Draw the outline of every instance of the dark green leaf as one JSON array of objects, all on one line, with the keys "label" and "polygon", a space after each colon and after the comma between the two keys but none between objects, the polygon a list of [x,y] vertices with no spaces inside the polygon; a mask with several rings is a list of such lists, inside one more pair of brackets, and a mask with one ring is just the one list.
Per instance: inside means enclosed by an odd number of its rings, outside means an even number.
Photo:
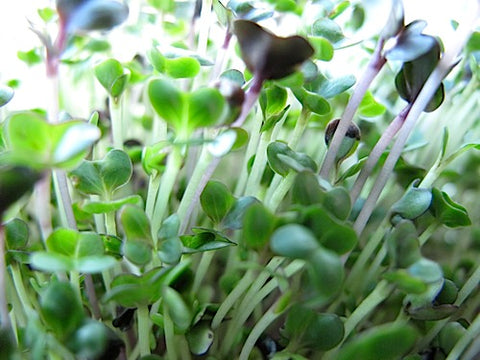
[{"label": "dark green leaf", "polygon": [[199,252],[210,251],[219,249],[234,245],[235,244],[219,232],[214,230],[199,228],[194,228],[193,230],[195,234],[187,236],[181,236],[181,240],[184,246],[183,253],[194,253]]},{"label": "dark green leaf", "polygon": [[179,262],[181,258],[183,245],[179,237],[175,236],[176,237],[171,237],[164,240],[159,243],[158,248],[158,255],[161,261],[167,264],[175,264]]},{"label": "dark green leaf", "polygon": [[122,210],[120,216],[120,220],[122,224],[127,239],[136,240],[143,240],[146,242],[151,243],[152,241],[151,237],[150,224],[149,220],[142,208],[136,206],[130,205],[126,205]]},{"label": "dark green leaf", "polygon": [[387,234],[386,242],[391,259],[397,268],[407,268],[416,262],[421,259],[420,247],[416,229],[414,225],[411,221],[403,220],[395,226],[395,227],[391,232]]},{"label": "dark green leaf", "polygon": [[348,75],[332,79],[328,79],[322,75],[319,75],[318,88],[314,91],[324,98],[327,99],[331,98],[346,91],[354,85],[356,81],[355,76],[351,75]]},{"label": "dark green leaf", "polygon": [[323,202],[324,207],[339,220],[346,220],[350,214],[351,208],[351,203],[350,196],[348,192],[345,188],[341,187],[336,187],[326,192]]},{"label": "dark green leaf", "polygon": [[444,351],[445,354],[449,354],[454,347],[457,342],[463,337],[466,331],[465,327],[464,327],[458,322],[449,322],[443,327],[438,335],[438,340],[440,348]]},{"label": "dark green leaf", "polygon": [[243,240],[248,248],[259,250],[265,246],[269,240],[274,228],[274,217],[262,203],[258,202],[258,203],[253,204],[246,210],[243,221],[244,221],[243,230]]},{"label": "dark green leaf", "polygon": [[200,202],[203,210],[210,218],[214,223],[220,223],[232,206],[235,200],[233,196],[227,187],[223,183],[216,181],[209,181],[205,187],[205,188],[200,196]]},{"label": "dark green leaf", "polygon": [[378,326],[357,336],[339,351],[338,360],[348,360],[352,359],[365,360],[392,360],[399,359],[409,351],[415,343],[418,335],[416,330],[410,325],[395,323],[390,323]]},{"label": "dark green leaf", "polygon": [[315,288],[318,292],[319,297],[327,300],[339,292],[343,284],[344,278],[345,276],[343,264],[341,259],[335,252],[319,247],[317,249],[312,251],[307,259],[309,274]]},{"label": "dark green leaf", "polygon": [[152,245],[144,240],[126,239],[128,240],[124,243],[123,250],[124,255],[128,260],[136,265],[143,266],[147,264],[151,261],[152,257]]},{"label": "dark green leaf", "polygon": [[42,292],[40,296],[40,308],[42,316],[46,323],[56,334],[60,338],[66,338],[73,332],[76,330],[85,317],[80,300],[75,291],[68,282],[52,281]]},{"label": "dark green leaf", "polygon": [[223,227],[233,230],[238,230],[242,228],[243,224],[243,219],[248,208],[254,204],[259,203],[259,202],[256,198],[249,196],[245,197],[240,197],[235,201],[226,215],[223,219],[222,223]]},{"label": "dark green leaf", "polygon": [[295,152],[286,144],[280,141],[276,141],[269,144],[267,148],[267,153],[268,163],[272,170],[284,177],[288,174],[291,169],[298,172],[306,170],[311,170],[316,172],[317,166],[315,162],[308,155]]},{"label": "dark green leaf", "polygon": [[158,238],[161,239],[167,239],[172,238],[178,236],[180,226],[180,222],[179,218],[177,214],[173,214],[164,220],[159,230],[158,234]]},{"label": "dark green leaf", "polygon": [[183,333],[189,328],[192,321],[192,314],[191,310],[183,299],[181,295],[175,290],[169,287],[164,287],[162,291],[164,304],[165,304],[168,312],[175,326],[179,331]]},{"label": "dark green leaf", "polygon": [[414,186],[419,182],[415,181],[407,190],[400,200],[393,204],[391,209],[392,213],[391,217],[398,215],[403,218],[412,220],[420,216],[427,211],[431,204],[432,198],[432,193],[430,189],[420,188]]},{"label": "dark green leaf", "polygon": [[271,237],[270,246],[273,252],[282,256],[297,259],[306,259],[310,257],[314,251],[318,249],[319,245],[313,233],[307,228],[297,224],[289,224],[281,227],[276,230]]},{"label": "dark green leaf", "polygon": [[214,340],[214,334],[212,330],[208,326],[206,323],[202,322],[202,323],[195,325],[186,335],[186,337],[191,353],[198,356],[203,355],[208,351]]},{"label": "dark green leaf", "polygon": [[318,204],[322,202],[325,196],[324,192],[320,186],[318,180],[316,176],[313,172],[308,171],[304,171],[298,173],[295,179],[292,189],[292,195],[295,203],[306,205],[311,205]]},{"label": "dark green leaf", "polygon": [[5,228],[5,232],[6,248],[9,250],[17,250],[24,249],[28,243],[29,233],[29,229],[27,223],[22,220],[18,218],[14,218],[6,223],[4,226]]},{"label": "dark green leaf", "polygon": [[436,39],[433,36],[421,34],[426,25],[426,22],[419,20],[409,23],[400,34],[394,47],[386,51],[385,55],[388,60],[399,60],[404,62],[408,62],[416,59],[427,53],[438,44]]},{"label": "dark green leaf", "polygon": [[447,193],[441,191],[433,187],[432,192],[433,197],[431,207],[430,209],[435,217],[439,221],[443,224],[449,227],[454,227],[467,226],[471,225],[471,221],[468,215],[467,211],[464,207],[450,199]]}]

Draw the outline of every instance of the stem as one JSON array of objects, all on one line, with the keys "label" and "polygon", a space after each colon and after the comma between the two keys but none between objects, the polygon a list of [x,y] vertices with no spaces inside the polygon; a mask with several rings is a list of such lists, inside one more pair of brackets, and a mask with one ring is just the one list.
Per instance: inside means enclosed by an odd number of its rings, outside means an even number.
[{"label": "stem", "polygon": [[[460,356],[469,344],[473,339],[477,338],[480,333],[480,313],[470,325],[467,330],[463,335],[457,342],[454,347],[449,354],[446,360],[453,360],[460,359]],[[462,359],[468,359],[466,356]]]},{"label": "stem", "polygon": [[51,191],[50,187],[51,181],[51,174],[45,174],[45,176],[36,183],[35,188],[35,210],[36,216],[44,243],[48,237],[52,232],[52,219],[50,203]]},{"label": "stem", "polygon": [[373,291],[359,304],[351,315],[347,319],[344,324],[345,332],[344,337],[340,344],[335,348],[326,353],[325,359],[335,359],[336,353],[339,349],[345,340],[361,321],[367,318],[368,315],[382,302],[387,298],[393,288],[392,286],[388,284],[386,280],[381,280],[377,285]]},{"label": "stem", "polygon": [[109,105],[110,119],[112,131],[113,142],[114,148],[123,149],[123,97],[115,98],[109,95]]},{"label": "stem", "polygon": [[197,294],[203,279],[205,276],[209,268],[213,258],[215,254],[215,251],[207,251],[202,254],[200,262],[196,270],[193,284],[191,292],[193,294]]},{"label": "stem", "polygon": [[211,16],[212,0],[203,0],[202,8],[201,10],[199,22],[199,29],[198,44],[197,49],[200,55],[206,55],[210,26],[212,23]]},{"label": "stem", "polygon": [[254,274],[253,270],[247,270],[247,271],[242,278],[237,284],[234,289],[230,292],[226,298],[222,303],[216,313],[212,321],[211,326],[213,330],[217,329],[225,317],[229,310],[233,307],[235,303],[248,288],[251,284],[254,278]]},{"label": "stem", "polygon": [[146,204],[145,208],[146,214],[151,221],[152,219],[155,205],[155,201],[157,196],[161,180],[161,177],[157,171],[154,171],[149,177],[148,191],[147,194]]},{"label": "stem", "polygon": [[115,218],[115,211],[110,211],[106,213],[105,214],[105,222],[106,230],[107,234],[112,235],[117,235],[116,223]]},{"label": "stem", "polygon": [[151,325],[150,323],[148,305],[140,305],[137,310],[137,316],[138,336],[140,347],[140,356],[150,355],[150,329]]},{"label": "stem", "polygon": [[251,85],[245,93],[245,97],[239,117],[232,123],[231,127],[241,127],[245,121],[250,111],[257,100],[259,96],[264,80],[262,76],[258,74],[254,74]]},{"label": "stem", "polygon": [[174,147],[171,154],[168,157],[165,171],[162,177],[160,187],[158,192],[155,206],[152,218],[152,232],[155,248],[157,244],[157,234],[162,222],[167,209],[169,199],[182,164],[182,159],[179,148]]},{"label": "stem", "polygon": [[270,199],[265,200],[265,205],[274,213],[278,207],[285,196],[292,186],[295,180],[297,173],[293,171],[290,171],[287,176],[283,180],[283,181],[276,185],[275,189]]},{"label": "stem", "polygon": [[9,315],[8,306],[6,286],[6,280],[7,272],[5,258],[5,234],[4,227],[0,222],[0,321],[1,327],[7,329],[11,329],[11,323]]},{"label": "stem", "polygon": [[166,304],[164,302],[164,329],[165,339],[167,351],[167,359],[172,360],[177,360],[178,356],[175,342],[174,325],[169,313],[169,310]]},{"label": "stem", "polygon": [[228,54],[228,50],[231,40],[233,34],[232,33],[229,28],[227,25],[227,27],[223,44],[217,55],[210,78],[211,82],[216,80],[220,75],[222,71],[224,62],[225,62],[226,56]]},{"label": "stem", "polygon": [[57,196],[58,207],[62,221],[63,225],[71,229],[76,230],[77,226],[73,211],[71,199],[68,189],[68,185],[66,175],[63,170],[53,170],[53,177],[55,192]]},{"label": "stem", "polygon": [[395,118],[386,129],[370,153],[366,162],[355,182],[350,193],[352,203],[355,203],[361,192],[367,180],[381,156],[394,137],[396,133],[400,130],[411,107],[409,103]]},{"label": "stem", "polygon": [[19,268],[18,264],[12,264],[10,267],[11,272],[14,286],[24,310],[27,315],[34,309],[30,301],[30,298],[23,283],[22,274]]},{"label": "stem", "polygon": [[263,174],[267,160],[266,150],[271,138],[272,132],[267,130],[266,132],[262,133],[258,147],[256,151],[256,155],[247,181],[246,188],[244,194],[248,196],[249,195],[256,196],[259,190],[261,178]]},{"label": "stem", "polygon": [[378,74],[387,60],[381,55],[385,41],[381,38],[378,42],[376,48],[368,65],[362,77],[356,86],[351,97],[348,102],[328,149],[323,163],[320,172],[321,177],[328,180],[330,172],[335,162],[336,156],[340,148],[341,144],[355,113],[359,106],[365,94],[373,80]]},{"label": "stem", "polygon": [[255,345],[258,340],[271,323],[273,323],[278,317],[282,315],[282,312],[275,312],[275,310],[277,303],[275,302],[260,319],[255,325],[246,340],[239,356],[239,360],[248,360],[249,356]]}]

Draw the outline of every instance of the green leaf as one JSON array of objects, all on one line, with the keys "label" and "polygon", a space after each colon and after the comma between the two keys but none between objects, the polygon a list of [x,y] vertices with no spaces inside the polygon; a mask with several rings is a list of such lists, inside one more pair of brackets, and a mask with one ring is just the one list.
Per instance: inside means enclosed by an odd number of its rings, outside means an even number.
[{"label": "green leaf", "polygon": [[330,42],[334,44],[338,42],[344,38],[344,35],[340,26],[334,21],[328,18],[321,18],[316,20],[312,26],[312,33],[314,36],[318,36],[322,37],[326,39]]},{"label": "green leaf", "polygon": [[433,36],[421,34],[427,24],[424,20],[416,20],[405,27],[398,37],[394,47],[386,51],[385,55],[388,60],[399,60],[404,62],[408,62],[417,59],[428,52],[437,45],[437,41]]},{"label": "green leaf", "polygon": [[125,90],[128,79],[129,73],[126,73],[124,68],[120,62],[114,59],[108,59],[95,66],[94,71],[96,77],[100,83],[111,96],[115,98],[119,97],[123,92]]},{"label": "green leaf", "polygon": [[165,59],[164,65],[166,74],[172,78],[191,78],[196,76],[200,71],[200,65],[199,61],[193,58],[187,57],[179,57],[181,58],[169,59]]},{"label": "green leaf", "polygon": [[336,187],[326,192],[323,202],[325,209],[335,216],[338,220],[346,220],[350,213],[352,207],[351,202],[350,196],[348,192],[345,188],[341,187]]},{"label": "green leaf", "polygon": [[177,214],[173,214],[164,220],[159,230],[158,234],[158,238],[161,239],[167,239],[172,238],[178,236],[180,226],[180,222],[179,218]]},{"label": "green leaf", "polygon": [[47,238],[46,243],[47,251],[51,252],[64,255],[72,258],[75,254],[79,236],[79,232],[72,229],[60,228],[51,233],[49,237]]},{"label": "green leaf", "polygon": [[308,155],[295,152],[286,144],[280,141],[276,141],[269,144],[267,148],[267,155],[268,163],[272,170],[278,174],[284,177],[292,170],[299,172],[309,169],[316,173],[317,169],[317,165]]},{"label": "green leaf", "polygon": [[313,255],[311,254],[318,249],[319,245],[313,233],[307,228],[297,224],[288,224],[276,229],[271,238],[270,243],[270,247],[274,253],[278,255],[295,259],[306,259]]},{"label": "green leaf", "polygon": [[233,196],[227,187],[223,183],[216,181],[209,181],[205,187],[200,197],[200,201],[202,208],[204,211],[215,224],[220,223],[227,213],[233,204],[235,200]]},{"label": "green leaf", "polygon": [[40,309],[42,316],[49,328],[53,330],[59,338],[65,339],[79,327],[85,316],[79,299],[75,291],[69,283],[54,280],[50,282],[48,286],[42,292],[40,296]]},{"label": "green leaf", "polygon": [[456,344],[464,335],[466,331],[465,327],[458,322],[448,322],[440,331],[438,335],[438,339],[439,345],[445,354],[449,354]]},{"label": "green leaf", "polygon": [[426,283],[435,283],[443,279],[443,272],[439,264],[431,260],[422,257],[414,263],[410,265],[407,269],[408,273],[415,277],[420,279]]},{"label": "green leaf", "polygon": [[235,201],[226,215],[223,219],[222,224],[224,228],[234,230],[238,230],[242,228],[243,224],[243,219],[248,208],[254,204],[259,203],[259,200],[251,196],[241,197]]},{"label": "green leaf", "polygon": [[315,36],[310,36],[309,39],[312,45],[315,50],[314,57],[319,60],[324,61],[329,61],[333,59],[334,51],[334,50],[333,46],[330,41],[323,37]]},{"label": "green leaf", "polygon": [[123,250],[124,256],[131,262],[136,265],[140,266],[144,266],[148,264],[152,259],[152,245],[144,240],[126,239],[128,240],[124,243]]},{"label": "green leaf", "polygon": [[30,263],[33,268],[43,271],[47,272],[68,271],[74,270],[74,261],[69,257],[65,255],[57,253],[52,253],[41,251],[37,251],[32,254],[30,258]]},{"label": "green leaf", "polygon": [[437,220],[448,227],[456,227],[467,226],[471,225],[471,221],[468,215],[467,211],[464,207],[450,199],[447,193],[441,191],[433,187],[432,191],[432,195],[433,195],[431,207],[430,209]]},{"label": "green leaf", "polygon": [[134,204],[138,205],[142,203],[142,199],[140,195],[132,195],[117,200],[111,201],[88,201],[83,205],[82,210],[88,213],[92,214],[96,214],[107,213],[112,211],[116,211],[123,207],[124,205],[129,204]]},{"label": "green leaf", "polygon": [[316,93],[308,91],[303,88],[297,88],[293,90],[295,97],[299,100],[301,104],[309,110],[317,114],[322,115],[328,114],[331,110],[330,105],[323,97]]},{"label": "green leaf", "polygon": [[342,259],[334,252],[319,246],[317,249],[312,251],[307,259],[309,274],[314,287],[318,292],[319,298],[327,300],[339,292],[344,282],[345,274]]},{"label": "green leaf", "polygon": [[151,103],[154,109],[160,117],[161,117],[170,125],[177,129],[181,128],[183,118],[186,114],[186,109],[185,109],[187,102],[184,94],[168,81],[160,78],[154,79],[148,84],[148,95]]},{"label": "green leaf", "polygon": [[363,167],[368,158],[369,157],[364,157],[351,166],[338,178],[337,183],[341,183],[347,179],[348,178],[358,173]]},{"label": "green leaf", "polygon": [[120,214],[120,220],[122,224],[124,232],[127,238],[133,240],[143,240],[148,243],[152,243],[150,227],[150,222],[148,218],[143,209],[137,206],[131,205],[126,205],[122,210]]},{"label": "green leaf", "polygon": [[345,345],[340,351],[338,355],[338,360],[348,360],[352,359],[365,360],[393,360],[401,358],[404,355],[413,347],[418,336],[416,330],[411,325],[407,325],[395,323],[390,323],[377,326],[357,336],[350,342]]},{"label": "green leaf", "polygon": [[168,312],[176,328],[182,333],[186,331],[189,328],[192,321],[192,311],[183,299],[181,295],[175,290],[169,287],[164,287],[162,291],[164,304],[165,304]]},{"label": "green leaf", "polygon": [[106,255],[93,255],[89,256],[86,256],[79,258],[75,261],[75,270],[76,270],[82,273],[88,273],[92,274],[96,273],[100,273],[111,268],[117,264],[117,260],[114,257]]},{"label": "green leaf", "polygon": [[310,348],[321,351],[326,351],[332,349],[340,343],[344,336],[344,325],[341,319],[336,314],[320,313],[300,305],[295,305],[289,310],[285,324],[285,331],[291,342],[298,343],[303,347]]},{"label": "green leaf", "polygon": [[406,220],[402,220],[395,226],[391,232],[386,234],[386,242],[390,257],[397,268],[407,268],[421,259],[420,246],[415,225],[410,221]]},{"label": "green leaf", "polygon": [[287,100],[288,96],[286,89],[277,85],[273,84],[261,92],[260,101],[261,108],[265,118],[271,115],[276,114],[280,112],[284,109],[287,104]]},{"label": "green leaf", "polygon": [[159,259],[163,262],[167,264],[175,264],[179,262],[181,258],[183,245],[179,237],[175,236],[176,237],[171,237],[164,240],[159,243],[158,248],[158,253]]},{"label": "green leaf", "polygon": [[214,339],[214,332],[210,329],[206,323],[203,322],[196,325],[187,332],[186,337],[189,347],[190,351],[195,355],[200,356],[206,354],[210,347],[213,343]]},{"label": "green leaf", "polygon": [[319,182],[317,176],[313,172],[309,171],[298,172],[295,181],[292,187],[292,195],[294,203],[304,205],[313,205],[318,204],[322,202],[325,196],[323,189],[320,187]]},{"label": "green leaf", "polygon": [[427,290],[427,286],[425,282],[418,278],[411,275],[405,270],[398,270],[393,272],[389,272],[383,275],[383,276],[388,282],[393,284],[399,289],[406,293],[413,294],[419,294],[423,293]]},{"label": "green leaf", "polygon": [[371,93],[372,92],[367,91],[361,102],[358,110],[360,115],[367,118],[379,116],[385,113],[386,109],[385,106],[377,102],[376,101]]},{"label": "green leaf", "polygon": [[28,226],[26,222],[18,218],[15,218],[4,224],[5,232],[6,248],[9,250],[19,250],[23,249],[27,246],[29,235],[29,230]]},{"label": "green leaf", "polygon": [[214,230],[201,228],[193,228],[194,235],[190,235],[182,236],[180,238],[184,246],[183,253],[187,254],[190,253],[202,252],[216,250],[230,246],[236,245],[219,232]]},{"label": "green leaf", "polygon": [[225,101],[223,97],[217,89],[211,88],[202,88],[195,91],[189,95],[188,128],[192,130],[199,127],[206,127],[212,125],[217,124],[223,112]]},{"label": "green leaf", "polygon": [[418,181],[414,181],[402,197],[402,198],[392,205],[391,211],[392,213],[391,217],[398,215],[403,218],[412,220],[420,216],[427,211],[431,204],[432,200],[432,193],[430,189],[420,188],[414,186],[418,183]]},{"label": "green leaf", "polygon": [[253,204],[247,209],[244,216],[243,235],[243,240],[247,247],[252,249],[259,250],[263,248],[267,244],[274,229],[274,217],[261,202]]},{"label": "green leaf", "polygon": [[[352,250],[356,245],[358,240],[356,234],[351,225],[339,220],[322,206],[316,206],[308,209],[305,214],[304,223],[314,234],[320,244],[338,254],[344,254]],[[326,198],[324,200],[325,203]]]},{"label": "green leaf", "polygon": [[17,56],[20,60],[24,62],[29,66],[42,63],[43,59],[41,55],[39,53],[39,49],[35,48],[28,51],[19,51],[17,52]]},{"label": "green leaf", "polygon": [[2,107],[8,103],[12,99],[14,95],[14,91],[11,87],[3,85],[0,85],[0,107]]},{"label": "green leaf", "polygon": [[329,99],[344,92],[350,88],[355,84],[356,80],[355,76],[351,75],[342,76],[337,78],[329,79],[319,73],[316,83],[318,87],[314,91],[325,99]]}]

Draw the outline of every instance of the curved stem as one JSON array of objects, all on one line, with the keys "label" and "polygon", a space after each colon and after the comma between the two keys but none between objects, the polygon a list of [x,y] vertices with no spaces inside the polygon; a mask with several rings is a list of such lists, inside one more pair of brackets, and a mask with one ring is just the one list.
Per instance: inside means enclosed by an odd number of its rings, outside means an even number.
[{"label": "curved stem", "polygon": [[370,153],[366,162],[355,182],[350,193],[352,203],[355,203],[359,196],[367,180],[381,156],[398,131],[400,130],[411,107],[409,103],[395,118],[386,129]]},{"label": "curved stem", "polygon": [[381,38],[378,42],[376,48],[368,65],[362,77],[356,86],[351,97],[350,98],[327,151],[325,158],[319,173],[322,178],[328,180],[330,172],[335,162],[336,156],[340,148],[341,144],[355,113],[357,110],[364,96],[373,80],[378,74],[387,60],[383,57],[382,52],[384,45],[384,40]]},{"label": "curved stem", "polygon": [[278,185],[276,185],[275,189],[272,194],[270,199],[265,200],[265,205],[274,213],[278,207],[285,196],[292,186],[295,180],[297,173],[293,171],[291,171]]},{"label": "curved stem", "polygon": [[2,328],[8,329],[11,327],[11,323],[9,315],[8,306],[6,286],[6,280],[7,272],[5,258],[5,237],[4,226],[0,223],[0,323]]}]

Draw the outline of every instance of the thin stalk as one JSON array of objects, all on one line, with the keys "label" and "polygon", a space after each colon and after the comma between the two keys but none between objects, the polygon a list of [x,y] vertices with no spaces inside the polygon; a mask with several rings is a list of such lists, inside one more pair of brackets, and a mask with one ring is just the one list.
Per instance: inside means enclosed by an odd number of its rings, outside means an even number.
[{"label": "thin stalk", "polygon": [[110,120],[112,131],[113,144],[115,148],[119,149],[123,149],[123,126],[124,128],[123,121],[123,96],[116,98],[109,96],[109,104]]},{"label": "thin stalk", "polygon": [[381,280],[377,285],[373,291],[358,305],[354,311],[346,320],[344,324],[345,332],[342,342],[335,348],[325,354],[325,359],[335,359],[337,352],[343,343],[360,322],[366,319],[378,305],[384,301],[392,291],[393,287],[384,280]]},{"label": "thin stalk", "polygon": [[254,74],[251,85],[245,93],[245,97],[239,117],[232,123],[231,127],[241,127],[245,121],[250,111],[259,97],[262,86],[264,81],[263,77],[259,74]]},{"label": "thin stalk", "polygon": [[210,27],[212,23],[211,17],[212,9],[212,0],[203,0],[202,7],[200,14],[198,35],[198,44],[197,49],[200,55],[206,55]]},{"label": "thin stalk", "polygon": [[215,251],[207,251],[202,254],[200,262],[195,272],[194,282],[193,283],[191,293],[193,294],[197,294],[201,284],[209,268],[215,254]]},{"label": "thin stalk", "polygon": [[62,170],[53,170],[53,177],[55,192],[57,195],[57,199],[59,210],[60,216],[62,220],[63,225],[68,228],[76,230],[77,226],[73,211],[72,205],[71,198],[69,193],[67,180],[65,172]]},{"label": "thin stalk", "polygon": [[397,138],[373,187],[359,215],[354,224],[355,231],[359,234],[362,232],[375,206],[378,199],[390,176],[406,142],[418,119],[444,78],[448,74],[455,63],[458,55],[471,32],[473,28],[473,24],[466,25],[462,23],[457,30],[459,41],[447,50],[425,83],[422,89],[413,104],[402,128],[399,133]]},{"label": "thin stalk", "polygon": [[382,54],[384,43],[383,38],[380,38],[370,61],[364,73],[354,89],[353,93],[348,102],[328,149],[319,174],[324,179],[328,180],[332,168],[335,163],[336,156],[340,148],[341,144],[355,113],[359,106],[366,92],[374,79],[379,73],[386,61]]},{"label": "thin stalk", "polygon": [[148,307],[147,305],[142,305],[138,307],[137,312],[138,338],[140,346],[140,356],[150,355],[150,330],[151,326]]},{"label": "thin stalk", "polygon": [[5,245],[6,247],[5,238],[5,234],[4,227],[0,222],[0,321],[1,327],[7,329],[11,329],[11,323],[8,308],[8,304],[6,286],[6,282],[7,272],[5,258]]},{"label": "thin stalk", "polygon": [[224,63],[225,63],[226,56],[228,53],[228,49],[233,35],[229,27],[227,27],[223,44],[219,51],[215,60],[215,64],[214,64],[212,72],[210,76],[210,82],[212,82],[216,80],[220,75],[222,71]]},{"label": "thin stalk", "polygon": [[182,157],[180,151],[177,147],[174,147],[172,151],[168,157],[165,171],[162,177],[160,187],[158,192],[154,210],[152,220],[152,235],[154,240],[154,244],[156,247],[157,239],[157,234],[167,210],[169,200],[179,172],[182,164]]},{"label": "thin stalk", "polygon": [[222,303],[216,313],[212,321],[211,326],[213,330],[217,329],[222,322],[225,317],[230,310],[242,295],[250,286],[254,278],[254,271],[250,269],[246,272],[242,278],[237,284],[234,289],[230,292],[226,298]]},{"label": "thin stalk", "polygon": [[165,339],[167,351],[167,359],[171,360],[175,360],[179,359],[179,358],[175,341],[174,325],[169,313],[168,306],[164,302],[164,329]]},{"label": "thin stalk", "polygon": [[396,134],[400,130],[411,107],[409,103],[395,118],[386,129],[370,153],[366,162],[355,182],[350,193],[352,203],[355,203],[359,196],[367,180],[371,174],[375,166],[378,162],[381,156]]},{"label": "thin stalk", "polygon": [[38,181],[35,186],[34,195],[34,204],[36,217],[38,222],[42,238],[44,243],[53,230],[52,227],[52,218],[50,202],[51,195],[51,191],[50,187],[51,183],[51,174],[45,174],[45,176]]},{"label": "thin stalk", "polygon": [[279,317],[282,315],[282,312],[274,312],[278,304],[274,303],[259,320],[255,325],[244,343],[241,351],[239,356],[239,360],[248,360],[250,354],[254,347],[256,343],[267,328],[271,324]]},{"label": "thin stalk", "polygon": [[283,180],[283,181],[278,184],[272,194],[270,199],[265,200],[265,205],[274,213],[278,207],[285,196],[292,186],[295,180],[297,173],[291,170]]},{"label": "thin stalk", "polygon": [[[478,314],[474,321],[470,325],[467,330],[457,342],[453,348],[450,352],[446,360],[455,360],[460,359],[460,357],[463,352],[472,341],[472,340],[477,339],[480,334],[480,314]],[[467,357],[463,357],[463,359],[468,360],[474,358]],[[477,354],[472,354],[475,355]]]},{"label": "thin stalk", "polygon": [[267,161],[267,157],[266,150],[271,138],[272,133],[271,131],[267,131],[262,133],[258,146],[253,164],[247,182],[244,194],[248,196],[248,195],[257,196],[259,191],[261,177],[262,177]]},{"label": "thin stalk", "polygon": [[27,315],[33,310],[33,306],[30,300],[30,298],[24,285],[21,272],[19,268],[18,264],[11,264],[10,269],[12,276],[14,286],[24,310]]},{"label": "thin stalk", "polygon": [[152,219],[155,206],[155,202],[158,192],[161,181],[161,177],[159,173],[155,170],[149,177],[149,181],[148,186],[146,203],[145,210],[146,214],[151,221]]}]

